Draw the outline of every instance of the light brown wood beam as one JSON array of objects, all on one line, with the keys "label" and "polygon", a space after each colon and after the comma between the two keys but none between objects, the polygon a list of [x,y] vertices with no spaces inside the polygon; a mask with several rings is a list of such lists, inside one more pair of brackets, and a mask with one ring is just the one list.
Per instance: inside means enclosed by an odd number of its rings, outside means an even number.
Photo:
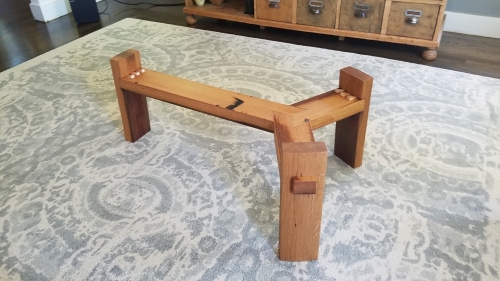
[{"label": "light brown wood beam", "polygon": [[294,127],[290,115],[275,113],[275,128],[274,132],[280,173],[280,210],[279,243],[279,259],[287,261],[301,261],[314,260],[318,258],[321,224],[322,209],[327,159],[327,150],[324,142],[314,142],[314,138],[310,124],[306,121]]}]

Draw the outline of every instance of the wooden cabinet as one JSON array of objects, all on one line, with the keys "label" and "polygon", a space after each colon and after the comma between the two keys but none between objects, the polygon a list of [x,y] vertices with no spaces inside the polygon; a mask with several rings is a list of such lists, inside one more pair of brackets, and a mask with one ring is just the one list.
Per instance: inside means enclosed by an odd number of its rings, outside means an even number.
[{"label": "wooden cabinet", "polygon": [[432,60],[436,58],[445,18],[446,0],[289,0],[254,0],[254,15],[244,14],[246,1],[251,0],[226,0],[219,5],[206,4],[202,6],[196,6],[193,0],[185,0],[186,4],[183,12],[188,15],[186,19],[189,24],[196,24],[196,15],[252,24],[300,31],[334,35],[342,38],[349,37],[426,47],[422,54],[423,59]]}]

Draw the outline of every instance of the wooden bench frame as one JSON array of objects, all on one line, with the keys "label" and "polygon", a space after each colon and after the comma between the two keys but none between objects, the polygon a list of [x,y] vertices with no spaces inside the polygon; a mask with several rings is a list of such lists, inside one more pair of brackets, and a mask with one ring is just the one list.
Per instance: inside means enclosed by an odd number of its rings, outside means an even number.
[{"label": "wooden bench frame", "polygon": [[142,69],[138,50],[128,50],[114,57],[110,61],[124,129],[125,139],[133,143],[151,130],[146,96],[152,98],[181,106],[263,130],[274,133],[280,177],[279,259],[289,261],[299,261],[314,260],[318,258],[321,224],[322,208],[327,160],[327,149],[324,142],[314,142],[313,130],[336,121],[334,154],[354,169],[362,164],[363,151],[373,78],[351,66],[340,70],[339,88],[291,105],[285,105],[156,72]]}]

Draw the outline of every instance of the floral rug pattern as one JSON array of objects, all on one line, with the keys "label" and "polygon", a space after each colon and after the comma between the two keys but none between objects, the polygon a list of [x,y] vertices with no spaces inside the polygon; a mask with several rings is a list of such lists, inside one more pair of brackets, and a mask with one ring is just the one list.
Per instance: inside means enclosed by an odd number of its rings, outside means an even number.
[{"label": "floral rug pattern", "polygon": [[[384,59],[224,34],[133,19],[126,19],[0,74],[0,280],[429,280],[500,280],[500,80]],[[332,155],[335,124],[315,131],[316,140],[326,142],[329,151],[319,261],[292,263],[278,260],[279,177],[272,134],[161,102],[149,100],[152,130],[134,144],[125,141],[108,59],[127,49],[140,50],[144,68],[283,103],[290,104],[338,87],[339,69],[351,65],[375,77],[363,165],[354,170]]]}]

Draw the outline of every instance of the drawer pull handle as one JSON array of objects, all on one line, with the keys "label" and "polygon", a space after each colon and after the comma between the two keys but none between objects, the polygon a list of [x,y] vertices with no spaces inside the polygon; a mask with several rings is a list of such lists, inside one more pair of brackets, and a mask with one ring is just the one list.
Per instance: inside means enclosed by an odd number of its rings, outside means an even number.
[{"label": "drawer pull handle", "polygon": [[407,9],[405,12],[405,23],[409,24],[410,25],[415,25],[419,23],[420,21],[420,19],[419,19],[422,15],[422,10]]},{"label": "drawer pull handle", "polygon": [[269,2],[269,7],[272,8],[279,8],[279,4],[280,0],[268,0]]},{"label": "drawer pull handle", "polygon": [[323,1],[315,0],[310,0],[309,3],[309,9],[312,14],[320,14],[322,9],[324,5],[324,3]]},{"label": "drawer pull handle", "polygon": [[366,18],[368,13],[370,10],[370,5],[368,4],[356,3],[354,4],[354,8],[355,14],[354,12],[354,17],[359,18]]}]

